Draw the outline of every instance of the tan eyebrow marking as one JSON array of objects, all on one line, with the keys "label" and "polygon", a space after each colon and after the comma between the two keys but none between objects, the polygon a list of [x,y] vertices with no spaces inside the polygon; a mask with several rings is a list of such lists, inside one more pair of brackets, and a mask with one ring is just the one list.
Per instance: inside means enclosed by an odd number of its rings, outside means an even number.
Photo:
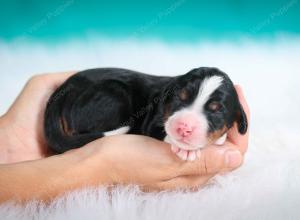
[{"label": "tan eyebrow marking", "polygon": [[180,99],[183,101],[187,100],[188,96],[188,94],[186,90],[187,89],[182,89],[180,93],[179,94]]}]

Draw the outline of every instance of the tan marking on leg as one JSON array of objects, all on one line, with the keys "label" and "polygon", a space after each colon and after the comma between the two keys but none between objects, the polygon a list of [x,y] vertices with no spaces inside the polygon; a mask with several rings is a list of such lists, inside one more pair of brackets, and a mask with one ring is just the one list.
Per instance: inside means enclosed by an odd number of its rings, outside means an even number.
[{"label": "tan marking on leg", "polygon": [[224,126],[224,127],[218,130],[208,134],[208,138],[207,136],[208,141],[208,145],[214,144],[217,140],[225,134],[229,129],[228,130],[227,126]]},{"label": "tan marking on leg", "polygon": [[62,132],[68,136],[72,136],[74,132],[74,130],[70,129],[67,122],[65,118],[62,117],[59,119],[60,121],[61,130],[64,131]]}]

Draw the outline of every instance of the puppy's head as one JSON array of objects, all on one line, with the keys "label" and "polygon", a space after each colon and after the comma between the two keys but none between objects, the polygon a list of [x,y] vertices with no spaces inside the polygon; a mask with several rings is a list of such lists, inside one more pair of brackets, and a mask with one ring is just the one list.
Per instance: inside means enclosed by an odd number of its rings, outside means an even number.
[{"label": "puppy's head", "polygon": [[167,141],[183,149],[190,150],[198,149],[213,143],[231,128],[235,121],[238,125],[238,129],[241,134],[247,133],[247,119],[244,111],[239,101],[236,91],[232,82],[226,74],[215,68],[210,68],[202,67],[191,71],[184,75],[177,77],[169,84],[164,92],[165,97],[162,102],[162,106],[164,125]]}]

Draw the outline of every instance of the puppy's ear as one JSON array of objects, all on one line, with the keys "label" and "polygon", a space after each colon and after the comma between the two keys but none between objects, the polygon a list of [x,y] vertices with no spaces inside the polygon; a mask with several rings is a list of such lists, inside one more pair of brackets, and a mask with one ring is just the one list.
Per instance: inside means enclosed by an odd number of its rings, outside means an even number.
[{"label": "puppy's ear", "polygon": [[248,120],[245,112],[241,104],[239,102],[239,108],[237,112],[236,121],[238,125],[238,130],[240,134],[245,134],[247,132],[248,126]]}]

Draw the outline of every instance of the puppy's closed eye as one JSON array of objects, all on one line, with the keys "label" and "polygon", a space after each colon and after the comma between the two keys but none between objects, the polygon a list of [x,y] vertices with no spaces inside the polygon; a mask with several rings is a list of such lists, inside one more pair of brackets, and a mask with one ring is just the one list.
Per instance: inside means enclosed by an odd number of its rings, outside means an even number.
[{"label": "puppy's closed eye", "polygon": [[219,102],[215,101],[213,101],[208,104],[208,109],[213,112],[215,112],[219,111],[222,107],[222,106]]}]

